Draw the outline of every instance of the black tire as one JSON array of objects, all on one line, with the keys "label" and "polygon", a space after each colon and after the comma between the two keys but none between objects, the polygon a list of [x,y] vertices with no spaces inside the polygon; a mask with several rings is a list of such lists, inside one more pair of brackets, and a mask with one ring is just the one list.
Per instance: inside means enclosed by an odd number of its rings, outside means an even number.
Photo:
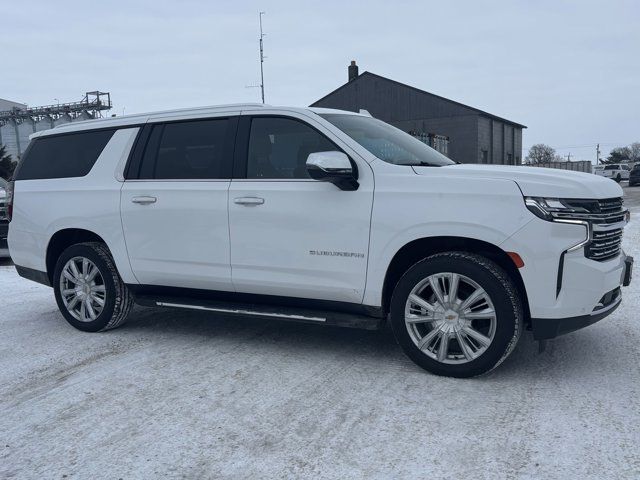
[{"label": "black tire", "polygon": [[[80,330],[90,332],[104,331],[118,327],[124,323],[133,305],[133,296],[119,275],[109,250],[103,243],[95,242],[88,242],[73,245],[67,248],[57,260],[53,278],[53,286],[58,307],[65,318],[71,325]],[[81,321],[75,318],[67,309],[62,298],[60,279],[62,275],[62,271],[67,262],[74,257],[84,257],[91,261],[98,269],[103,280],[105,293],[104,305],[99,315],[92,321]]]},{"label": "black tire", "polygon": [[622,179],[620,174],[619,173],[616,177],[615,181],[618,183],[620,183]]},{"label": "black tire", "polygon": [[[523,328],[524,317],[522,304],[516,285],[506,272],[495,263],[480,255],[464,252],[445,252],[428,257],[410,267],[398,282],[393,293],[390,308],[390,318],[395,337],[407,356],[422,368],[437,375],[463,378],[476,376],[489,372],[503,362],[516,346]],[[405,320],[405,305],[412,289],[422,281],[431,275],[445,272],[450,272],[463,275],[472,280],[482,287],[489,296],[495,309],[495,331],[493,339],[485,351],[476,358],[460,364],[443,363],[421,351],[411,338]]]}]

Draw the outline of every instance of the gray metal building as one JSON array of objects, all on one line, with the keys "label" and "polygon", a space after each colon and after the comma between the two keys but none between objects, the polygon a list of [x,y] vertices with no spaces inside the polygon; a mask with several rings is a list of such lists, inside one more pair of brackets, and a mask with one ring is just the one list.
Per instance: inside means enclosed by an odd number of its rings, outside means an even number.
[{"label": "gray metal building", "polygon": [[411,134],[445,154],[454,161],[465,163],[511,164],[517,165],[522,163],[522,131],[526,126],[469,106],[369,72],[358,74],[358,66],[352,61],[348,69],[348,82],[312,104],[312,107],[333,108],[352,111],[367,110],[373,116],[391,124]]}]

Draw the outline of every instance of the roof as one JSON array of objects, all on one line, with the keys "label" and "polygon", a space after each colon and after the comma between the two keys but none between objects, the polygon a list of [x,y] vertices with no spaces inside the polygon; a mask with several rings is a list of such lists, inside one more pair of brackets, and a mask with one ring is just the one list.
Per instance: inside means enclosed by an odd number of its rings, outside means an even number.
[{"label": "roof", "polygon": [[172,121],[193,118],[206,118],[207,116],[223,114],[237,114],[247,110],[254,110],[259,109],[296,112],[331,113],[339,113],[355,115],[357,113],[340,110],[319,108],[275,106],[259,103],[240,103],[214,106],[196,107],[161,111],[139,114],[133,114],[121,116],[70,122],[61,124],[51,129],[39,131],[29,135],[32,139],[38,137],[91,129],[106,128],[113,128],[127,126],[138,126],[147,122],[162,121]]},{"label": "roof", "polygon": [[28,105],[19,102],[15,102],[13,101],[0,98],[0,110],[15,108],[26,108],[27,106]]},{"label": "roof", "polygon": [[311,104],[312,107],[353,83],[366,76],[372,77],[390,82],[400,87],[410,89],[422,94],[431,96],[458,106],[466,108],[476,113],[496,120],[522,128],[528,128],[524,125],[473,107],[449,99],[417,88],[377,74],[365,71],[353,80],[349,81],[326,95],[315,102]]}]

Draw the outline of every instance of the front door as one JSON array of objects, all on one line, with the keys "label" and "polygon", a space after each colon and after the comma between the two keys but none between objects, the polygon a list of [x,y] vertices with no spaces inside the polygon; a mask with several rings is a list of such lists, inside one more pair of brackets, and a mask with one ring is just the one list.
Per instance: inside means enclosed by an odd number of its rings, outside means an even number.
[{"label": "front door", "polygon": [[161,123],[145,127],[147,138],[141,138],[146,145],[138,163],[132,161],[133,171],[129,171],[121,192],[121,213],[126,245],[133,273],[141,284],[232,291],[231,281],[227,199],[231,173],[233,142],[237,118],[214,118],[199,120]]},{"label": "front door", "polygon": [[370,221],[373,198],[373,178],[369,166],[362,160],[358,161],[360,187],[355,191],[342,191],[331,183],[312,180],[307,174],[305,165],[308,155],[312,152],[341,150],[340,140],[333,141],[320,131],[323,127],[311,120],[277,116],[241,117],[235,163],[241,162],[240,179],[234,175],[229,192],[229,216],[231,247],[232,281],[237,292],[361,303],[365,287]]}]

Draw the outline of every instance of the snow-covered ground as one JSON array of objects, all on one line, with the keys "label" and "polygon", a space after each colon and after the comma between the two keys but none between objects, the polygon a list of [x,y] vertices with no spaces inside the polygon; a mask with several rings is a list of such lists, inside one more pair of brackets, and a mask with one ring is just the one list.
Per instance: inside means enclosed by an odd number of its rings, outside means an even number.
[{"label": "snow-covered ground", "polygon": [[[388,331],[374,332],[232,318],[170,310],[137,309],[125,327],[102,334],[85,334],[70,327],[58,312],[51,290],[19,278],[10,264],[0,265],[0,479],[114,478],[542,478],[640,478],[640,277],[626,290],[623,306],[612,316],[588,328],[554,340],[541,355],[529,334],[525,335],[513,355],[491,375],[471,380],[438,378],[421,371],[404,356]],[[630,201],[635,216],[626,233],[625,250],[640,260],[640,204]]]}]

